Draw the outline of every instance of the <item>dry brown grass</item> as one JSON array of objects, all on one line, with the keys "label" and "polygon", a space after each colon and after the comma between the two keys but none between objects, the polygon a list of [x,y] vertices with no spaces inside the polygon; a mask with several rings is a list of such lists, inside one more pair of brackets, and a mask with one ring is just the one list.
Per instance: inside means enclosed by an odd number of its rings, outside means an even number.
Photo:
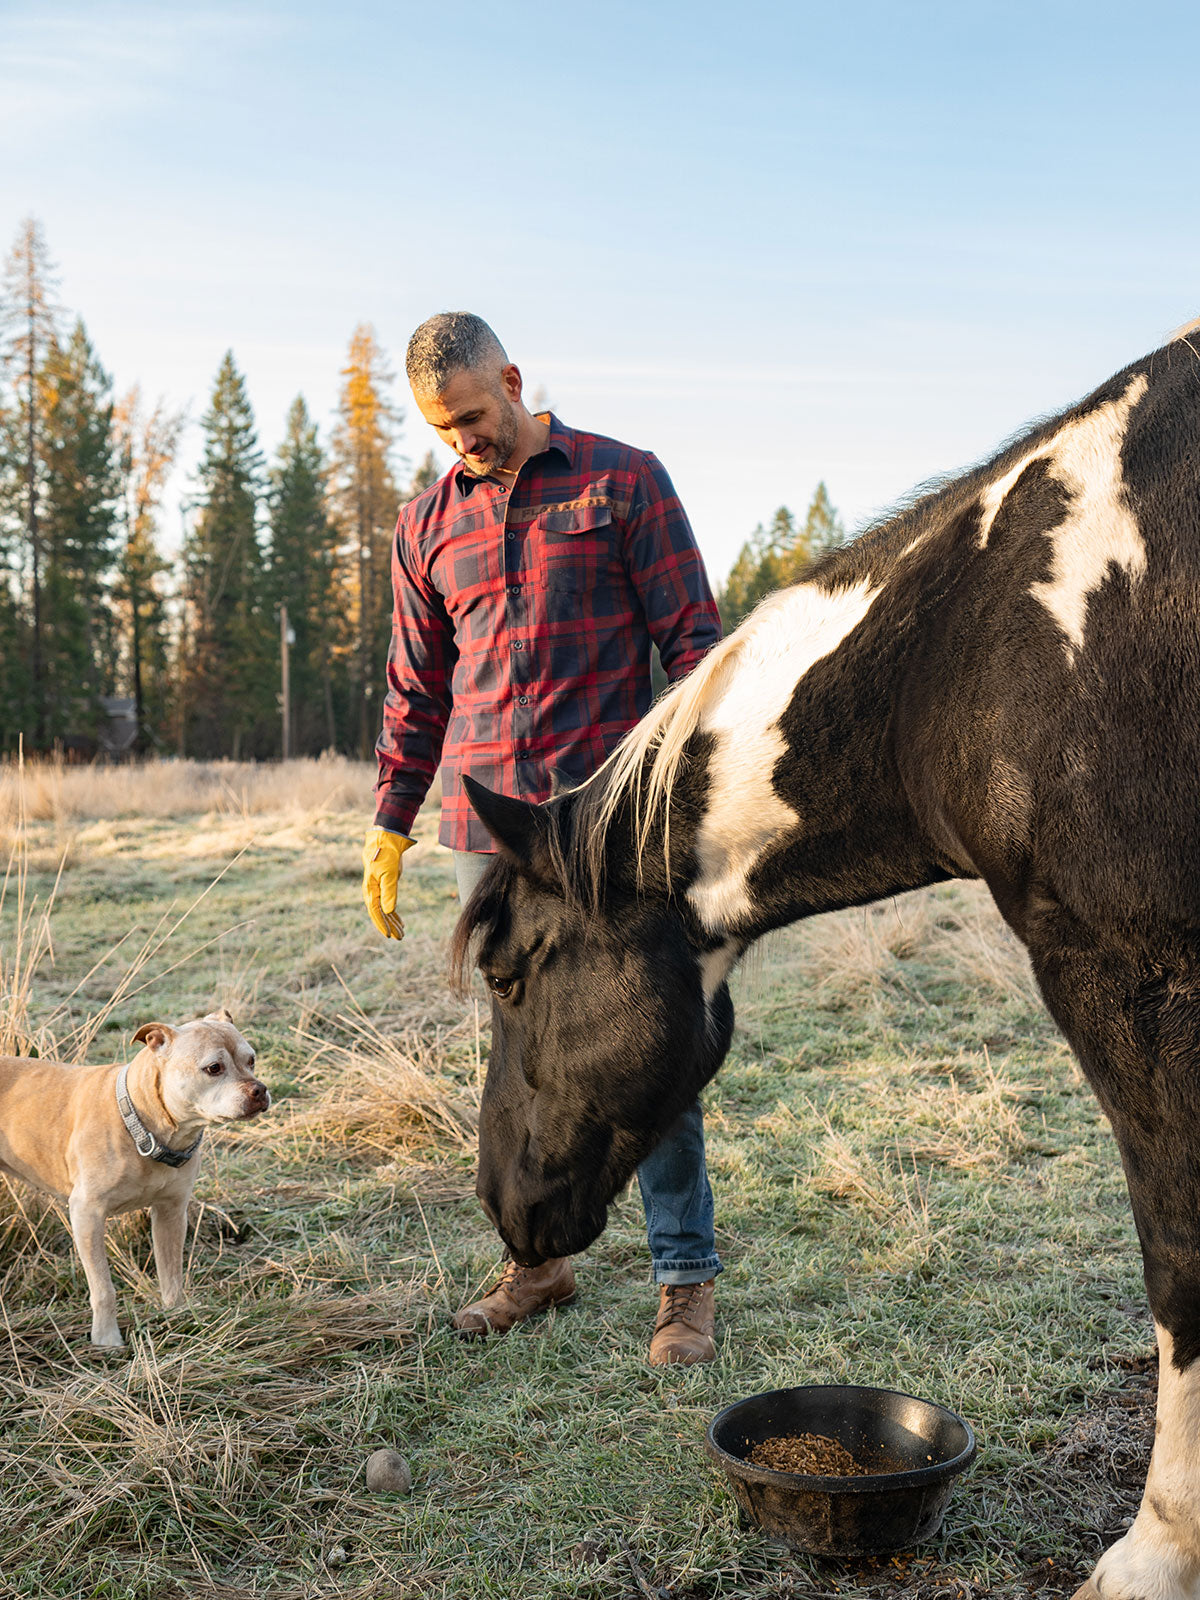
[{"label": "dry brown grass", "polygon": [[23,773],[18,762],[0,764],[0,828],[14,828],[22,814],[30,821],[74,822],[86,819],[163,818],[198,814],[245,818],[269,813],[287,816],[352,812],[369,814],[375,764],[327,754],[318,760],[297,760],[271,764],[225,761],[156,760],[138,764],[74,766],[52,761],[25,761]]},{"label": "dry brown grass", "polygon": [[[931,1008],[916,966],[970,984],[990,994],[1028,1004],[1040,1004],[1025,949],[1002,921],[984,886],[964,882],[933,891],[921,891],[797,926],[762,957],[766,967],[777,963],[777,951],[786,950],[788,963],[813,1003],[855,1006],[898,993]],[[755,982],[756,964],[750,960],[751,986]]]},{"label": "dry brown grass", "polygon": [[811,1181],[813,1189],[833,1198],[864,1207],[869,1214],[877,1218],[887,1217],[900,1207],[900,1196],[893,1169],[871,1151],[856,1147],[847,1136],[836,1131],[826,1118],[824,1141],[818,1153]]},{"label": "dry brown grass", "polygon": [[[699,1452],[706,1418],[730,1397],[803,1381],[875,1382],[945,1399],[976,1422],[988,1449],[955,1503],[940,1569],[976,1593],[1027,1596],[1013,1550],[1032,1541],[1061,1568],[1098,1547],[1135,1500],[1095,1493],[1098,1469],[1085,1453],[1049,1462],[1043,1489],[1028,1440],[1053,1441],[1077,1400],[1103,1388],[1077,1335],[1082,1311],[1095,1338],[1148,1342],[1119,1306],[1138,1289],[1118,1166],[1030,990],[1024,961],[978,885],[955,885],[785,931],[761,958],[730,1059],[715,1087],[710,1146],[723,1255],[720,1363],[658,1380],[643,1365],[654,1304],[637,1197],[623,1201],[583,1265],[580,1307],[478,1350],[448,1339],[445,1315],[490,1281],[499,1247],[470,1190],[484,1035],[443,985],[442,952],[456,908],[449,862],[426,812],[404,881],[407,940],[387,946],[366,930],[356,879],[365,797],[330,813],[328,773],[271,768],[187,788],[169,762],[127,773],[65,772],[11,863],[0,941],[0,1027],[61,1048],[119,1050],[146,1006],[172,1017],[228,999],[261,1052],[277,1103],[269,1118],[208,1144],[187,1250],[189,1312],[161,1310],[143,1217],[113,1219],[108,1241],[129,1349],[113,1357],[87,1347],[87,1294],[60,1208],[0,1184],[0,1594],[157,1600],[469,1599],[583,1600],[628,1589],[627,1564],[584,1569],[577,1541],[627,1539],[656,1585],[684,1595],[827,1593],[827,1578],[748,1535]],[[417,1483],[405,1501],[362,1494],[364,1455],[383,1443],[409,1455]],[[889,1570],[838,1577],[842,1594],[918,1597]],[[21,832],[8,800],[0,834]],[[121,815],[111,776],[138,814]],[[63,844],[77,844],[56,890]],[[121,1027],[88,1032],[98,1013]]]},{"label": "dry brown grass", "polygon": [[[35,977],[54,957],[52,921],[66,855],[58,855],[55,881],[48,893],[40,897],[29,892],[29,879],[33,855],[19,788],[16,820],[10,836],[8,859],[0,890],[0,917],[9,912],[12,930],[0,945],[0,1054],[50,1057],[69,1062],[82,1062],[112,1013],[149,984],[142,976],[224,874],[220,873],[180,914],[166,913],[147,931],[131,929],[106,948],[65,996],[51,1009],[35,1003]],[[103,1002],[75,1021],[73,1002],[99,974],[110,973],[111,988]],[[159,978],[207,949],[211,939],[178,954],[158,972]]]},{"label": "dry brown grass", "polygon": [[969,1086],[951,1071],[945,1084],[915,1086],[908,1096],[906,1107],[910,1121],[927,1126],[929,1131],[903,1141],[903,1153],[914,1159],[935,1162],[950,1169],[964,1171],[999,1168],[1032,1147],[1019,1110],[1037,1098],[1038,1090],[1034,1084],[1010,1081],[999,1075],[985,1050],[982,1065],[963,1074],[973,1080]]},{"label": "dry brown grass", "polygon": [[336,1041],[316,1033],[310,1025],[299,1030],[296,1037],[312,1051],[309,1063],[297,1075],[297,1082],[315,1097],[286,1104],[275,1117],[247,1128],[245,1138],[274,1147],[303,1142],[319,1160],[330,1148],[379,1161],[394,1161],[398,1153],[447,1148],[472,1151],[478,1127],[478,1085],[468,1091],[446,1072],[447,1047],[465,1038],[468,1024],[448,1033],[438,1030],[431,1039],[417,1032],[394,1034],[377,1027],[347,991],[347,1008],[324,1020],[341,1035]]},{"label": "dry brown grass", "polygon": [[[19,1184],[0,1181],[0,1467],[7,1506],[0,1565],[10,1575],[37,1569],[48,1593],[94,1592],[82,1573],[108,1549],[164,1580],[166,1568],[187,1570],[173,1594],[244,1593],[219,1581],[232,1561],[267,1571],[288,1566],[328,1526],[356,1548],[403,1525],[404,1511],[361,1492],[359,1443],[377,1428],[377,1374],[381,1363],[403,1383],[428,1329],[428,1306],[447,1294],[431,1254],[370,1265],[357,1231],[374,1212],[378,1228],[394,1228],[399,1187],[420,1210],[418,1161],[469,1148],[475,1128],[477,1088],[454,1081],[445,1067],[448,1041],[470,1061],[472,1041],[393,1035],[374,1024],[343,982],[339,1009],[308,1005],[297,1036],[309,1059],[270,1120],[210,1139],[188,1242],[188,1291],[202,1312],[165,1315],[158,1307],[147,1220],[141,1213],[112,1220],[106,1242],[130,1347],[113,1363],[86,1346],[87,1299],[63,1207]],[[40,877],[18,786],[0,908],[0,1049],[83,1060],[113,1010],[193,956],[206,954],[223,997],[251,1005],[266,970],[251,953],[220,954],[183,925],[225,874],[144,929],[123,928],[112,943],[96,942],[88,970],[61,1000],[45,1003],[45,979],[54,969],[56,923],[72,914],[55,878]],[[371,1194],[348,1227],[335,1215],[350,1170],[361,1170]],[[143,768],[136,776],[165,809],[170,797]],[[100,998],[82,993],[96,973],[106,981]],[[369,1167],[387,1161],[394,1170],[378,1184]]]},{"label": "dry brown grass", "polygon": [[1026,949],[1000,917],[992,899],[979,885],[959,891],[952,900],[940,901],[928,935],[931,955],[953,970],[959,981],[1040,1006],[1041,1002]]},{"label": "dry brown grass", "polygon": [[29,894],[29,864],[23,828],[19,826],[0,886],[0,917],[10,917],[12,931],[0,944],[0,1055],[46,1054],[51,1041],[45,1023],[33,1020],[34,977],[43,960],[52,951],[51,922],[53,894],[45,901]]}]

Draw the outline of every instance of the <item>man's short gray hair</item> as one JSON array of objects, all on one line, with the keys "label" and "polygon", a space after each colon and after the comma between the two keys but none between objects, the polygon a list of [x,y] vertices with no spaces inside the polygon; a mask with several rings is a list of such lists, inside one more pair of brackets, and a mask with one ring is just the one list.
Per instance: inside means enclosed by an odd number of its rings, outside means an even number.
[{"label": "man's short gray hair", "polygon": [[415,394],[436,396],[442,393],[450,379],[461,370],[499,369],[509,363],[507,355],[490,326],[476,314],[465,312],[442,312],[430,317],[415,330],[408,344],[406,356],[406,372],[410,386]]}]

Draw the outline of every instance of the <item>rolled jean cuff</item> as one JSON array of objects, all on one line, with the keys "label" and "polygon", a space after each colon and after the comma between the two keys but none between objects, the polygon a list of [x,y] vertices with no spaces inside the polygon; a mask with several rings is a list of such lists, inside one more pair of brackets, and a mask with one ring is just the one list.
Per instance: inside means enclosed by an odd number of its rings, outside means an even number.
[{"label": "rolled jean cuff", "polygon": [[717,1255],[699,1260],[686,1260],[653,1264],[653,1281],[658,1285],[686,1285],[705,1282],[721,1273],[725,1269]]}]

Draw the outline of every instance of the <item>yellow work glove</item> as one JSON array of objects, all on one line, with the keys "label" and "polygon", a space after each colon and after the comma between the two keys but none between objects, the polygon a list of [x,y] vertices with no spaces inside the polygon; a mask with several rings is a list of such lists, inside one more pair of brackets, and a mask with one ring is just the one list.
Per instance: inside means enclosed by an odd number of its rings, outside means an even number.
[{"label": "yellow work glove", "polygon": [[363,848],[363,898],[372,922],[385,937],[399,939],[404,937],[404,925],[396,910],[398,883],[402,868],[402,855],[415,841],[377,826],[368,830]]}]

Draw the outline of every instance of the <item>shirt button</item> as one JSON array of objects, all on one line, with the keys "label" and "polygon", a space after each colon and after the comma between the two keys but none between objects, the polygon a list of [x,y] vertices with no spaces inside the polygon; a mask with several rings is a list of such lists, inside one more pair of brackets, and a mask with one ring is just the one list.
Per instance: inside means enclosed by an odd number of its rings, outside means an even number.
[{"label": "shirt button", "polygon": [[521,587],[519,584],[514,584],[509,586],[509,592],[510,596],[515,596],[519,595]]},{"label": "shirt button", "polygon": [[525,707],[529,702],[529,697],[524,695],[518,696],[518,704]]},{"label": "shirt button", "polygon": [[519,650],[523,649],[523,641],[518,640],[513,642],[512,647],[515,650]]}]

